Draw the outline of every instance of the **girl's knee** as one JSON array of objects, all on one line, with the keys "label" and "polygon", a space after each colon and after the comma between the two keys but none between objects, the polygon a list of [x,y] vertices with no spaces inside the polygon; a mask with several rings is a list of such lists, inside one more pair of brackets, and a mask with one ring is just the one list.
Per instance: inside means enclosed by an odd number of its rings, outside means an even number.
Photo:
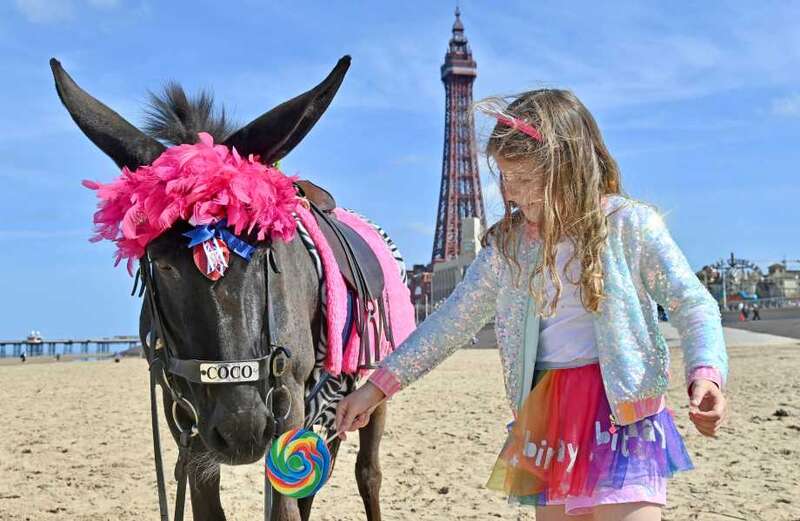
[{"label": "girl's knee", "polygon": [[535,512],[536,512],[535,517],[536,521],[593,521],[593,517],[591,515],[571,516],[566,514],[565,509],[563,505],[551,505],[547,506],[540,506],[536,507]]},{"label": "girl's knee", "polygon": [[593,521],[661,521],[661,507],[658,505],[642,502],[636,503],[625,503],[605,505],[599,505],[595,507]]}]

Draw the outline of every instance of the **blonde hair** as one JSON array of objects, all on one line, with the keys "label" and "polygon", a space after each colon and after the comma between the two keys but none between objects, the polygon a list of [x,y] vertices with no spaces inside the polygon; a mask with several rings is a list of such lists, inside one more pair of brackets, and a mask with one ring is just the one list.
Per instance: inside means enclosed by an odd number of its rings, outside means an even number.
[{"label": "blonde hair", "polygon": [[[580,280],[571,282],[579,286],[582,303],[588,311],[597,312],[604,295],[601,255],[608,235],[607,219],[602,206],[603,195],[622,194],[619,168],[607,149],[596,122],[588,110],[571,91],[556,89],[538,89],[507,98],[499,97],[488,98],[476,103],[476,109],[491,116],[521,120],[538,130],[541,140],[535,139],[518,129],[499,122],[493,128],[486,144],[486,155],[492,173],[497,173],[490,160],[500,158],[506,161],[530,161],[536,167],[524,181],[533,181],[534,174],[543,176],[542,219],[539,223],[539,232],[542,243],[542,254],[528,281],[529,292],[537,300],[540,316],[554,315],[562,290],[561,278],[556,267],[556,244],[566,238],[572,242],[574,253],[566,265],[579,260],[581,268]],[[516,255],[517,236],[524,231],[525,218],[516,206],[504,196],[505,216],[489,229],[483,241],[495,235],[500,252],[516,266],[518,274],[520,266]],[[551,279],[555,294],[548,300],[543,283],[535,284],[536,277],[544,273]],[[503,179],[498,175],[501,188]]]}]

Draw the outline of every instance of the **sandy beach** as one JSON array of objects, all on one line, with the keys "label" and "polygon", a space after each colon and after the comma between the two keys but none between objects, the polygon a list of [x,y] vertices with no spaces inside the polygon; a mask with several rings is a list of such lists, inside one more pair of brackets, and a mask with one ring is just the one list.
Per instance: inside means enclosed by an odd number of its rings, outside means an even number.
[{"label": "sandy beach", "polygon": [[[126,359],[118,364],[108,361],[13,365],[0,366],[0,409],[3,420],[0,448],[0,519],[11,521],[36,520],[145,520],[158,518],[149,423],[146,363],[140,359]],[[495,350],[462,350],[417,384],[392,400],[382,455],[384,477],[382,495],[384,520],[439,520],[534,519],[533,510],[508,506],[504,499],[482,487],[501,445],[509,413],[504,402],[498,356]],[[689,427],[683,381],[673,382],[669,398],[697,469],[672,480],[665,520],[729,520],[800,521],[800,345],[731,347],[730,419],[718,439],[706,439]],[[357,441],[352,438],[345,443],[333,477],[318,496],[312,520],[365,520],[353,473]],[[262,464],[222,469],[222,495],[229,520],[253,520],[261,518]],[[165,456],[171,465],[177,452],[169,439]],[[676,368],[681,363],[679,350],[674,352]]]}]

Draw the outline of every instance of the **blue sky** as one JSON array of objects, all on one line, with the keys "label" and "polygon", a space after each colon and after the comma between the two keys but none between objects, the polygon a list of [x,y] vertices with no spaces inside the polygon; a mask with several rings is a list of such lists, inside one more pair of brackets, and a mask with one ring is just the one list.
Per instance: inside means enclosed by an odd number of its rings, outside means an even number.
[{"label": "blue sky", "polygon": [[[19,338],[35,327],[48,337],[133,334],[140,301],[128,296],[131,280],[123,268],[112,268],[113,245],[88,243],[95,195],[78,184],[84,178],[108,181],[116,175],[114,164],[82,136],[56,98],[47,61],[55,55],[83,87],[136,124],[141,122],[146,92],[173,78],[192,91],[209,87],[241,123],[317,83],[343,54],[353,55],[352,67],[330,110],[302,144],[282,164],[284,171],[303,175],[329,188],[342,206],[353,207],[386,227],[411,264],[429,261],[440,179],[444,92],[438,74],[452,26],[454,2],[283,1],[167,2],[128,0],[14,0],[0,5],[0,179],[5,187],[0,212],[0,339]],[[800,259],[800,184],[798,178],[800,119],[800,2],[623,2],[489,1],[463,0],[463,19],[478,67],[475,97],[547,86],[572,88],[596,116],[610,149],[621,164],[626,191],[663,209],[673,234],[695,268],[733,252],[763,264],[786,257]],[[496,188],[485,178],[486,208],[491,216],[500,210]]]}]

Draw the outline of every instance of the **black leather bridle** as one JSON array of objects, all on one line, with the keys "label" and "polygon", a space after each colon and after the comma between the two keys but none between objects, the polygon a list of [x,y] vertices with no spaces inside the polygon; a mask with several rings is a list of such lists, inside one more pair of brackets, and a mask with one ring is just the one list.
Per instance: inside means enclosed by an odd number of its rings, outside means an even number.
[{"label": "black leather bridle", "polygon": [[[200,418],[197,408],[175,383],[174,378],[181,378],[189,382],[204,385],[217,385],[244,381],[265,383],[259,388],[267,408],[272,413],[274,424],[273,435],[275,439],[286,430],[286,425],[291,409],[291,396],[283,381],[291,363],[291,351],[272,341],[275,330],[269,288],[270,272],[280,273],[271,244],[266,246],[265,278],[266,302],[266,335],[267,354],[258,358],[243,360],[212,360],[180,359],[174,349],[175,345],[165,324],[159,304],[158,291],[154,274],[154,263],[148,254],[142,257],[132,293],[136,294],[138,283],[141,279],[140,296],[144,295],[149,312],[150,323],[141,330],[141,340],[149,364],[151,413],[155,464],[161,521],[169,521],[169,516],[161,450],[156,392],[157,384],[170,395],[173,403],[171,412],[174,425],[178,431],[179,453],[175,468],[177,487],[174,521],[183,521],[187,477],[186,469],[191,441],[198,433]],[[265,476],[265,496],[264,519],[270,521],[273,498],[273,490]],[[232,380],[211,378],[211,370],[216,369],[217,378],[223,368],[240,368],[239,377]],[[284,392],[288,400],[285,413],[279,416],[274,409],[274,394]],[[180,406],[191,418],[190,425],[182,425],[178,412]],[[249,378],[242,374],[244,368],[250,368]]]}]

